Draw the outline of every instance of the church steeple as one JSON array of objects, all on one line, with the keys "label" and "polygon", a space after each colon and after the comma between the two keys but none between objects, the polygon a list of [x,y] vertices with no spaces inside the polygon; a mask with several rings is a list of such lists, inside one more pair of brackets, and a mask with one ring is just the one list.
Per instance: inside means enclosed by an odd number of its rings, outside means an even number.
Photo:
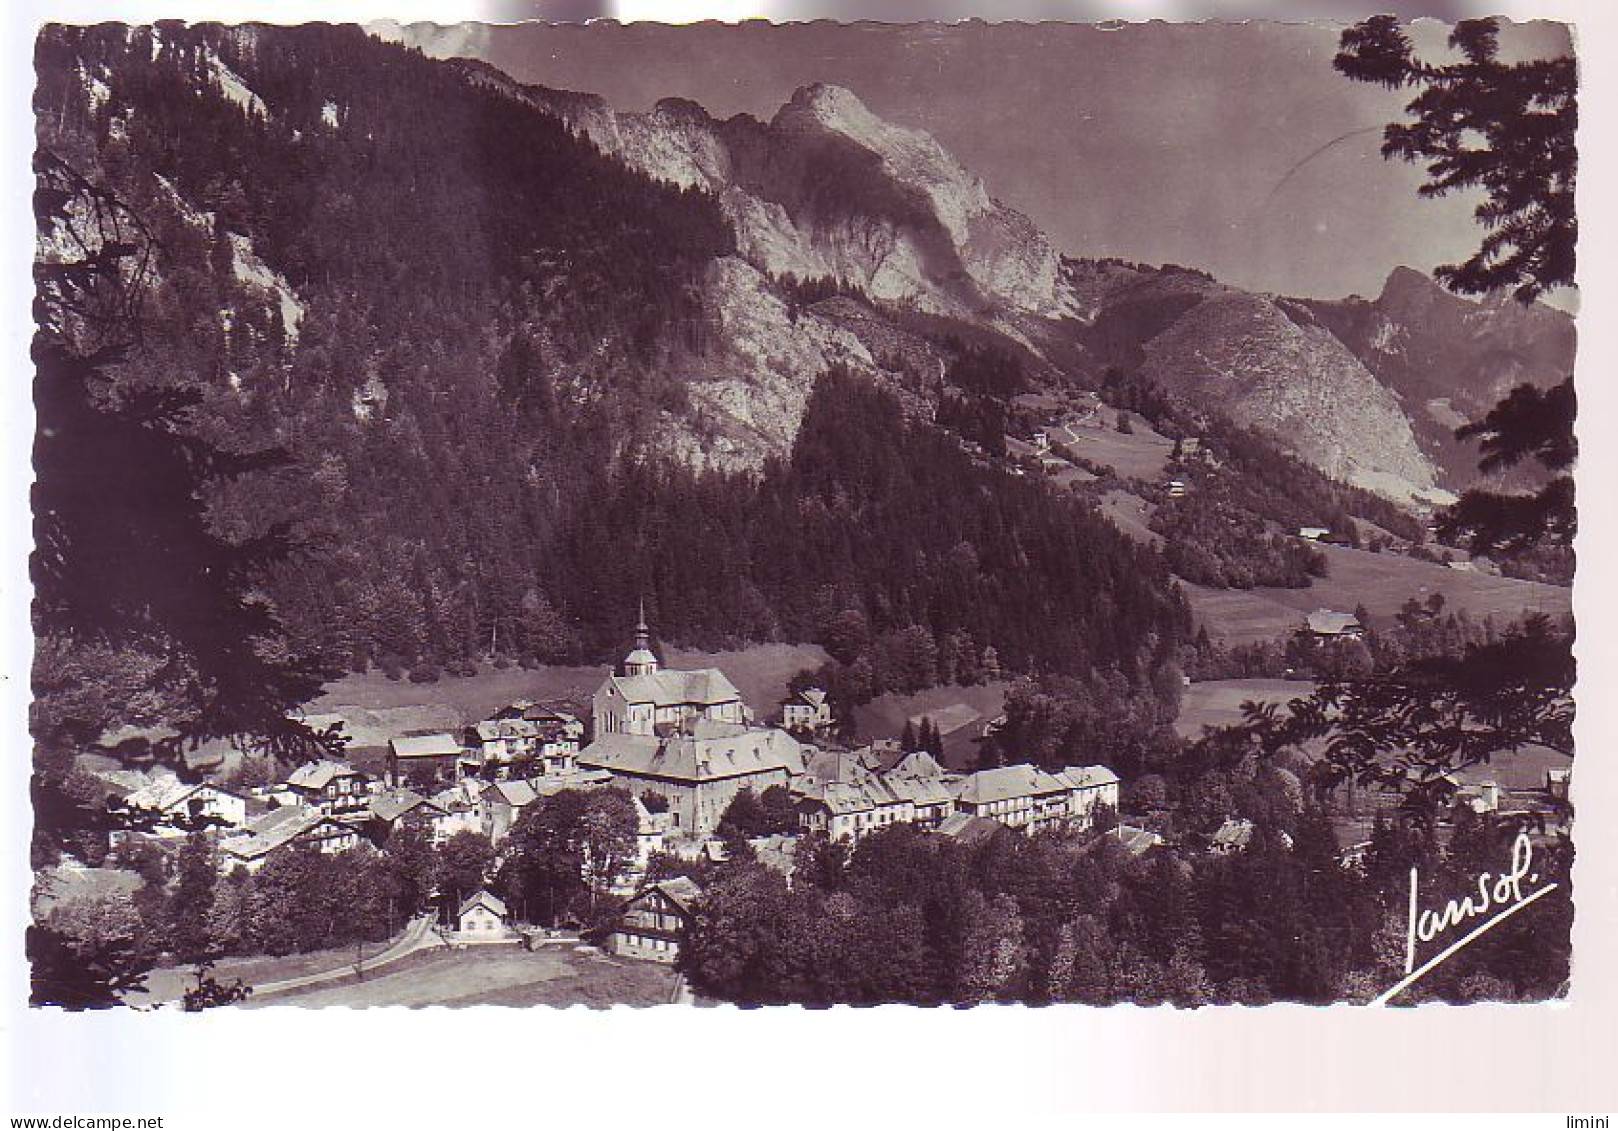
[{"label": "church steeple", "polygon": [[651,675],[656,673],[659,666],[655,655],[651,650],[651,637],[644,610],[644,598],[640,599],[639,616],[635,631],[635,646],[625,659],[623,664],[625,676]]}]

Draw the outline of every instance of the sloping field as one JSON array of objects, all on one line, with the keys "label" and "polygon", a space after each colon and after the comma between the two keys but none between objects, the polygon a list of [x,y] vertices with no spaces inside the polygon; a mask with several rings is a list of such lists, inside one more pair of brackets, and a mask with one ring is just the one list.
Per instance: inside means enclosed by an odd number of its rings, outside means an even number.
[{"label": "sloping field", "polygon": [[[525,670],[515,666],[502,670],[487,666],[471,677],[444,676],[435,683],[417,684],[406,679],[390,680],[378,671],[347,675],[327,685],[322,695],[305,707],[309,714],[340,713],[343,708],[358,707],[368,711],[397,711],[396,719],[429,719],[434,728],[456,719],[460,724],[477,721],[517,699],[577,699],[587,703],[609,671],[606,664],[595,666],[556,666]],[[712,653],[666,649],[666,661],[673,668],[717,667],[722,669],[761,718],[771,713],[784,695],[789,679],[801,669],[816,667],[826,659],[823,649],[812,645],[768,644],[737,651]],[[420,708],[414,711],[398,711],[402,708]]]},{"label": "sloping field", "polygon": [[1316,684],[1307,680],[1258,679],[1234,679],[1196,682],[1188,686],[1183,693],[1180,713],[1175,722],[1175,731],[1184,738],[1198,738],[1204,727],[1219,727],[1242,722],[1241,705],[1248,701],[1283,704],[1312,693]]},{"label": "sloping field", "polygon": [[1157,546],[1162,544],[1162,537],[1149,529],[1151,509],[1145,501],[1131,493],[1116,490],[1105,493],[1099,504],[1100,512],[1124,533],[1136,541]]},{"label": "sloping field", "polygon": [[978,745],[974,740],[981,734],[982,724],[1002,713],[1007,681],[970,687],[956,686],[933,688],[908,696],[885,695],[856,710],[856,722],[862,739],[899,738],[906,720],[933,717],[946,732],[943,741],[946,765],[958,769],[976,769]]},{"label": "sloping field", "polygon": [[1531,611],[1561,616],[1571,612],[1571,588],[1461,571],[1407,557],[1334,546],[1321,546],[1329,565],[1329,577],[1315,581],[1308,589],[1258,588],[1249,591],[1209,589],[1186,584],[1185,588],[1199,622],[1207,626],[1210,636],[1229,644],[1250,642],[1291,634],[1301,623],[1302,615],[1321,607],[1347,612],[1362,604],[1371,615],[1373,627],[1389,623],[1409,597],[1425,601],[1435,592],[1443,595],[1448,610],[1464,610],[1476,620],[1492,615],[1501,623]]},{"label": "sloping field", "polygon": [[1109,409],[1101,412],[1093,424],[1050,428],[1051,441],[1069,446],[1079,455],[1100,464],[1112,466],[1121,477],[1155,481],[1161,478],[1173,448],[1173,442],[1153,430],[1138,417],[1132,416],[1132,434],[1119,433],[1114,426],[1116,413]]}]

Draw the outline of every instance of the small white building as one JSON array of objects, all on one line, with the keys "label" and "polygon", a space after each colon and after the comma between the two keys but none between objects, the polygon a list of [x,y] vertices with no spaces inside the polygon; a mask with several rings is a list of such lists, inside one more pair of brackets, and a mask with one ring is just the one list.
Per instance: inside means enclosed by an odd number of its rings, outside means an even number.
[{"label": "small white building", "polygon": [[511,937],[512,932],[509,924],[509,911],[504,901],[485,890],[480,890],[462,902],[457,914],[457,931],[462,937],[461,941],[502,941]]},{"label": "small white building", "polygon": [[806,688],[785,701],[782,706],[782,726],[789,730],[819,730],[831,726],[834,721],[826,692],[819,688]]}]

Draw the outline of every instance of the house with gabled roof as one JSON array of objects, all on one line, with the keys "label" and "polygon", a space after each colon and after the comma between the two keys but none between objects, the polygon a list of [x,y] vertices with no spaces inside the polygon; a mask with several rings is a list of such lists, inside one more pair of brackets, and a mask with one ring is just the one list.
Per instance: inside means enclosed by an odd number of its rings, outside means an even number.
[{"label": "house with gabled roof", "polygon": [[516,937],[510,926],[510,913],[506,902],[486,890],[480,890],[461,902],[456,917],[457,943],[480,942],[504,942]]},{"label": "house with gabled roof", "polygon": [[626,905],[619,925],[609,937],[608,949],[615,955],[672,964],[677,959],[681,937],[702,897],[702,890],[693,880],[683,876],[646,884]]},{"label": "house with gabled roof", "polygon": [[346,763],[328,759],[322,759],[306,763],[292,772],[283,784],[296,803],[308,805],[331,817],[342,820],[365,820],[369,815],[370,776]]},{"label": "house with gabled roof", "polygon": [[[1257,828],[1254,822],[1245,818],[1227,818],[1209,838],[1209,851],[1219,855],[1230,855],[1244,851],[1251,845]],[[1279,831],[1278,839],[1284,848],[1290,849],[1294,843],[1292,837],[1284,831]]]},{"label": "house with gabled roof", "polygon": [[470,756],[459,740],[448,732],[390,738],[387,759],[389,784],[424,786],[456,780],[460,775],[463,761],[475,767],[476,759]]},{"label": "house with gabled roof", "polygon": [[1345,613],[1322,608],[1308,614],[1305,623],[1306,631],[1317,637],[1332,639],[1357,639],[1364,635],[1364,628],[1354,613]]},{"label": "house with gabled roof", "polygon": [[236,834],[222,839],[219,844],[222,861],[227,865],[238,864],[256,872],[273,853],[296,845],[310,845],[323,853],[337,853],[356,847],[359,842],[359,834],[354,824],[334,819],[309,806],[291,805],[277,808],[251,821]]},{"label": "house with gabled roof", "polygon": [[395,830],[406,822],[420,821],[432,829],[447,815],[444,809],[435,802],[408,788],[396,788],[370,795],[365,830],[368,838],[379,847],[384,846]]},{"label": "house with gabled roof", "polygon": [[812,687],[801,690],[784,701],[781,708],[782,725],[785,729],[815,731],[831,727],[834,721],[827,692],[822,689]]},{"label": "house with gabled roof", "polygon": [[247,799],[237,793],[209,783],[185,783],[173,775],[165,774],[153,778],[121,797],[109,801],[108,809],[115,821],[128,827],[160,837],[179,837],[205,828],[236,828],[247,821]]}]

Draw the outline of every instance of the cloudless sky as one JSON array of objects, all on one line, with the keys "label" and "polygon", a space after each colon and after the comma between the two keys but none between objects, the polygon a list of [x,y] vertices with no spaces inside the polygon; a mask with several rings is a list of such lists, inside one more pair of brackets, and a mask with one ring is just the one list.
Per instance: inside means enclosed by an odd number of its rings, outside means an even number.
[{"label": "cloudless sky", "polygon": [[[1425,269],[1465,257],[1479,238],[1470,198],[1419,200],[1420,169],[1379,157],[1380,126],[1397,117],[1410,95],[1349,81],[1331,68],[1339,27],[1307,24],[1138,24],[1111,28],[1072,24],[820,24],[671,26],[650,24],[416,26],[406,39],[432,54],[479,56],[526,82],[602,94],[619,110],[644,110],[667,95],[692,99],[720,118],[743,112],[767,119],[800,85],[820,81],[847,86],[881,117],[930,132],[1007,203],[1028,214],[1069,254],[1196,266],[1244,287],[1310,296],[1374,295],[1394,265]],[[1566,28],[1543,23],[1508,27],[1503,42],[1514,57],[1569,52]],[[1443,54],[1446,28],[1422,23],[1414,34],[1423,52]],[[1287,175],[1316,149],[1347,133],[1353,135]]]}]

